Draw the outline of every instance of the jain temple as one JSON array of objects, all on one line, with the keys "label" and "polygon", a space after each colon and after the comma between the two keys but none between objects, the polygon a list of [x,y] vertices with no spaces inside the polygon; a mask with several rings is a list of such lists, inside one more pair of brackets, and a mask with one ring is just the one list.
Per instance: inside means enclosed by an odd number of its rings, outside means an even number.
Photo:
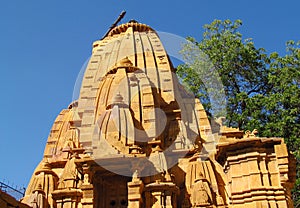
[{"label": "jain temple", "polygon": [[200,101],[188,93],[178,81],[174,68],[157,32],[147,25],[132,20],[127,23],[113,26],[103,38],[93,43],[90,59],[83,75],[79,98],[61,111],[54,122],[46,144],[43,157],[33,173],[25,194],[17,206],[21,208],[152,208],[187,208],[196,207],[219,208],[276,208],[293,207],[290,191],[295,183],[295,162],[282,138],[258,138],[255,131],[242,132],[238,129],[226,127],[219,122],[212,125]]}]

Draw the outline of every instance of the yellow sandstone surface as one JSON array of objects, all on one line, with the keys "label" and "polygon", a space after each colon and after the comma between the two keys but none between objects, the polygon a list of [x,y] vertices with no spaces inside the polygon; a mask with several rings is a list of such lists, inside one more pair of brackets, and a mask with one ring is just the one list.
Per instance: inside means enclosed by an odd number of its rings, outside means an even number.
[{"label": "yellow sandstone surface", "polygon": [[226,207],[243,208],[266,207],[270,208],[293,207],[290,192],[295,180],[295,163],[281,138],[258,138],[255,131],[246,133],[219,124],[219,132],[214,131],[200,101],[192,96],[179,84],[171,61],[157,33],[147,25],[131,21],[112,29],[105,38],[94,42],[91,56],[83,78],[79,99],[71,104],[58,115],[50,132],[43,157],[33,174],[22,202],[30,207],[73,208],[85,208],[128,207],[132,208],[147,207],[185,208],[190,207]]}]

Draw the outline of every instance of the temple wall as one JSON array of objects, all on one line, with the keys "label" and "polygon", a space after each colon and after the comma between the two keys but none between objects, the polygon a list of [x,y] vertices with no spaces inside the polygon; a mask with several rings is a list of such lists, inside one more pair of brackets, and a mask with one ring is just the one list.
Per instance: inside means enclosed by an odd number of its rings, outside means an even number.
[{"label": "temple wall", "polygon": [[[240,143],[236,143],[234,147],[230,145],[220,147],[222,153],[216,157],[220,160],[222,157],[226,157],[225,162],[223,160],[223,167],[226,178],[230,204],[234,207],[268,207],[272,208],[283,207],[293,207],[289,192],[290,188],[289,183],[293,180],[288,178],[287,172],[289,168],[288,165],[288,153],[286,149],[286,146],[281,139],[265,139],[253,138],[252,142],[241,139]],[[285,150],[284,159],[282,159],[279,153],[281,149]],[[243,145],[247,143],[247,147]]]},{"label": "temple wall", "polygon": [[31,208],[28,205],[24,204],[17,200],[13,197],[6,193],[0,190],[0,207],[3,208]]}]

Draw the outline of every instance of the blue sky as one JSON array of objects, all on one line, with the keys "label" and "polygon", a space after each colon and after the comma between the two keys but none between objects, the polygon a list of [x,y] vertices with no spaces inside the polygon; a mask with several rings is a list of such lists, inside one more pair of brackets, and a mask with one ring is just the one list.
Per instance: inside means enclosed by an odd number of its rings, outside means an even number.
[{"label": "blue sky", "polygon": [[203,30],[202,26],[211,22],[215,19],[240,19],[244,22],[241,31],[245,38],[253,38],[257,47],[264,47],[269,52],[277,51],[281,54],[285,54],[285,41],[290,40],[300,40],[300,2],[296,0],[277,1],[239,0],[218,1],[214,0],[167,1],[163,0],[142,1],[138,0],[122,0],[102,1],[90,0],[86,1],[68,0],[61,1],[55,0],[47,1],[27,0],[3,0],[0,4],[0,91],[1,95],[0,112],[1,117],[0,126],[0,153],[0,179],[6,179],[17,185],[26,186],[35,167],[41,159],[46,141],[54,119],[62,109],[67,107],[72,100],[73,87],[81,67],[85,61],[90,55],[92,42],[103,35],[122,10],[128,11],[122,23],[133,19],[146,24],[157,30],[176,34],[183,37],[192,36],[199,40],[202,35]]}]

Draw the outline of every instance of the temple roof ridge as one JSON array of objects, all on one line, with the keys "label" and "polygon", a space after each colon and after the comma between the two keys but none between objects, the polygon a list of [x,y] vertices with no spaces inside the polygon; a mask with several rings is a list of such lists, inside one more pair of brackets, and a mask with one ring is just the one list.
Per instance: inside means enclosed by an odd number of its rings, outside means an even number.
[{"label": "temple roof ridge", "polygon": [[112,36],[119,34],[126,31],[129,27],[132,27],[133,29],[133,31],[141,32],[154,31],[152,32],[156,31],[149,26],[145,24],[141,23],[138,22],[134,20],[130,20],[129,22],[122,24],[119,25],[115,27],[109,32],[107,36],[111,37]]}]

